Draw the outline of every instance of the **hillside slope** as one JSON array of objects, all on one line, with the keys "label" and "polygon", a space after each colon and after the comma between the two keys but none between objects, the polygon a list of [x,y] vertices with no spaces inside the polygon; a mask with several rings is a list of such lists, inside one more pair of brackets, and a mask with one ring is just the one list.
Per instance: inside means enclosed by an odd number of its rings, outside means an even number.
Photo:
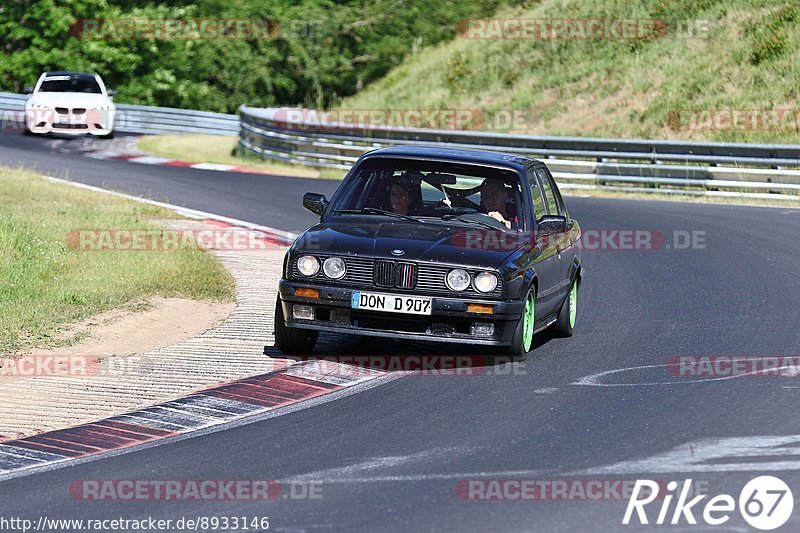
[{"label": "hillside slope", "polygon": [[[497,17],[539,19],[655,19],[656,29],[638,31],[635,38],[621,39],[608,32],[600,39],[575,39],[588,22],[571,20],[573,33],[559,38],[504,39],[468,38],[466,33],[446,43],[421,49],[384,77],[340,104],[343,109],[479,109],[488,116],[464,127],[536,134],[617,137],[673,138],[735,141],[800,142],[798,94],[800,85],[800,7],[796,2],[768,0],[543,0],[534,7],[502,9]],[[503,123],[513,109],[520,112],[509,129]],[[491,27],[485,24],[483,33],[473,31],[470,36],[490,36]],[[753,119],[749,110],[760,110]]]}]

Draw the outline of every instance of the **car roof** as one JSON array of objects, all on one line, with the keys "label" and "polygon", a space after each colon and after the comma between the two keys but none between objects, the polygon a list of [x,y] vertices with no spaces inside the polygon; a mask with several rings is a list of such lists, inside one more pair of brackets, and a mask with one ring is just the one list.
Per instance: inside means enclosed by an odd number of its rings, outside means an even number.
[{"label": "car roof", "polygon": [[50,71],[44,73],[46,77],[55,76],[76,76],[84,78],[90,78],[94,79],[96,74],[82,72],[64,71]]},{"label": "car roof", "polygon": [[535,159],[517,155],[490,151],[472,150],[411,145],[404,145],[378,149],[365,154],[364,158],[379,157],[390,157],[434,159],[463,163],[484,164],[504,166],[521,170],[532,163],[541,163]]}]

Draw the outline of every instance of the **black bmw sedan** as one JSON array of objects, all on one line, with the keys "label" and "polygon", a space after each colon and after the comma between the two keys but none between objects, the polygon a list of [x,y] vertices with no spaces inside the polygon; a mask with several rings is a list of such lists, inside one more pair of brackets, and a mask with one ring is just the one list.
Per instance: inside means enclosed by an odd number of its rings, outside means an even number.
[{"label": "black bmw sedan", "polygon": [[569,214],[548,168],[539,160],[501,153],[409,146],[379,149],[363,155],[347,174],[330,201],[320,194],[306,193],[302,204],[321,219],[298,238],[286,253],[275,313],[276,347],[288,354],[309,354],[313,349],[320,331],[393,338],[504,346],[512,356],[523,356],[531,350],[534,333],[552,326],[560,336],[571,336],[576,322],[579,288],[583,276],[579,250],[580,226]]}]

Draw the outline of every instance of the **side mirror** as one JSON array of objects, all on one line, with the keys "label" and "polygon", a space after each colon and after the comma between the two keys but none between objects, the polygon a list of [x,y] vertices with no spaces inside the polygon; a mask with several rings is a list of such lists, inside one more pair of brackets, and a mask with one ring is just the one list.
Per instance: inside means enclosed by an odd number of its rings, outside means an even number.
[{"label": "side mirror", "polygon": [[22,92],[29,95],[33,93],[34,89],[34,87],[28,86],[24,87],[23,86]]},{"label": "side mirror", "polygon": [[118,94],[117,90],[113,89],[109,89],[108,88],[107,93],[109,97],[113,97],[117,95]]},{"label": "side mirror", "polygon": [[548,235],[565,232],[567,228],[566,217],[557,215],[545,215],[538,220],[537,228],[540,235]]},{"label": "side mirror", "polygon": [[309,193],[304,194],[303,201],[303,207],[309,211],[319,216],[321,216],[325,209],[328,203],[328,201],[324,195],[316,193]]}]

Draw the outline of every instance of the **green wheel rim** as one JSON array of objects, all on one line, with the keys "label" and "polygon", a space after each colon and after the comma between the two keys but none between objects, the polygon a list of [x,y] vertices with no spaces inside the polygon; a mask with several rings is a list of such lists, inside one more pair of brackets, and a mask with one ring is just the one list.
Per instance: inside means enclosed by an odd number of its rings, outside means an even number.
[{"label": "green wheel rim", "polygon": [[578,298],[578,285],[577,280],[573,283],[569,296],[569,317],[570,327],[574,328],[576,321]]},{"label": "green wheel rim", "polygon": [[526,300],[526,304],[523,316],[523,348],[526,353],[530,351],[533,338],[534,322],[535,314],[534,293],[532,290]]}]

